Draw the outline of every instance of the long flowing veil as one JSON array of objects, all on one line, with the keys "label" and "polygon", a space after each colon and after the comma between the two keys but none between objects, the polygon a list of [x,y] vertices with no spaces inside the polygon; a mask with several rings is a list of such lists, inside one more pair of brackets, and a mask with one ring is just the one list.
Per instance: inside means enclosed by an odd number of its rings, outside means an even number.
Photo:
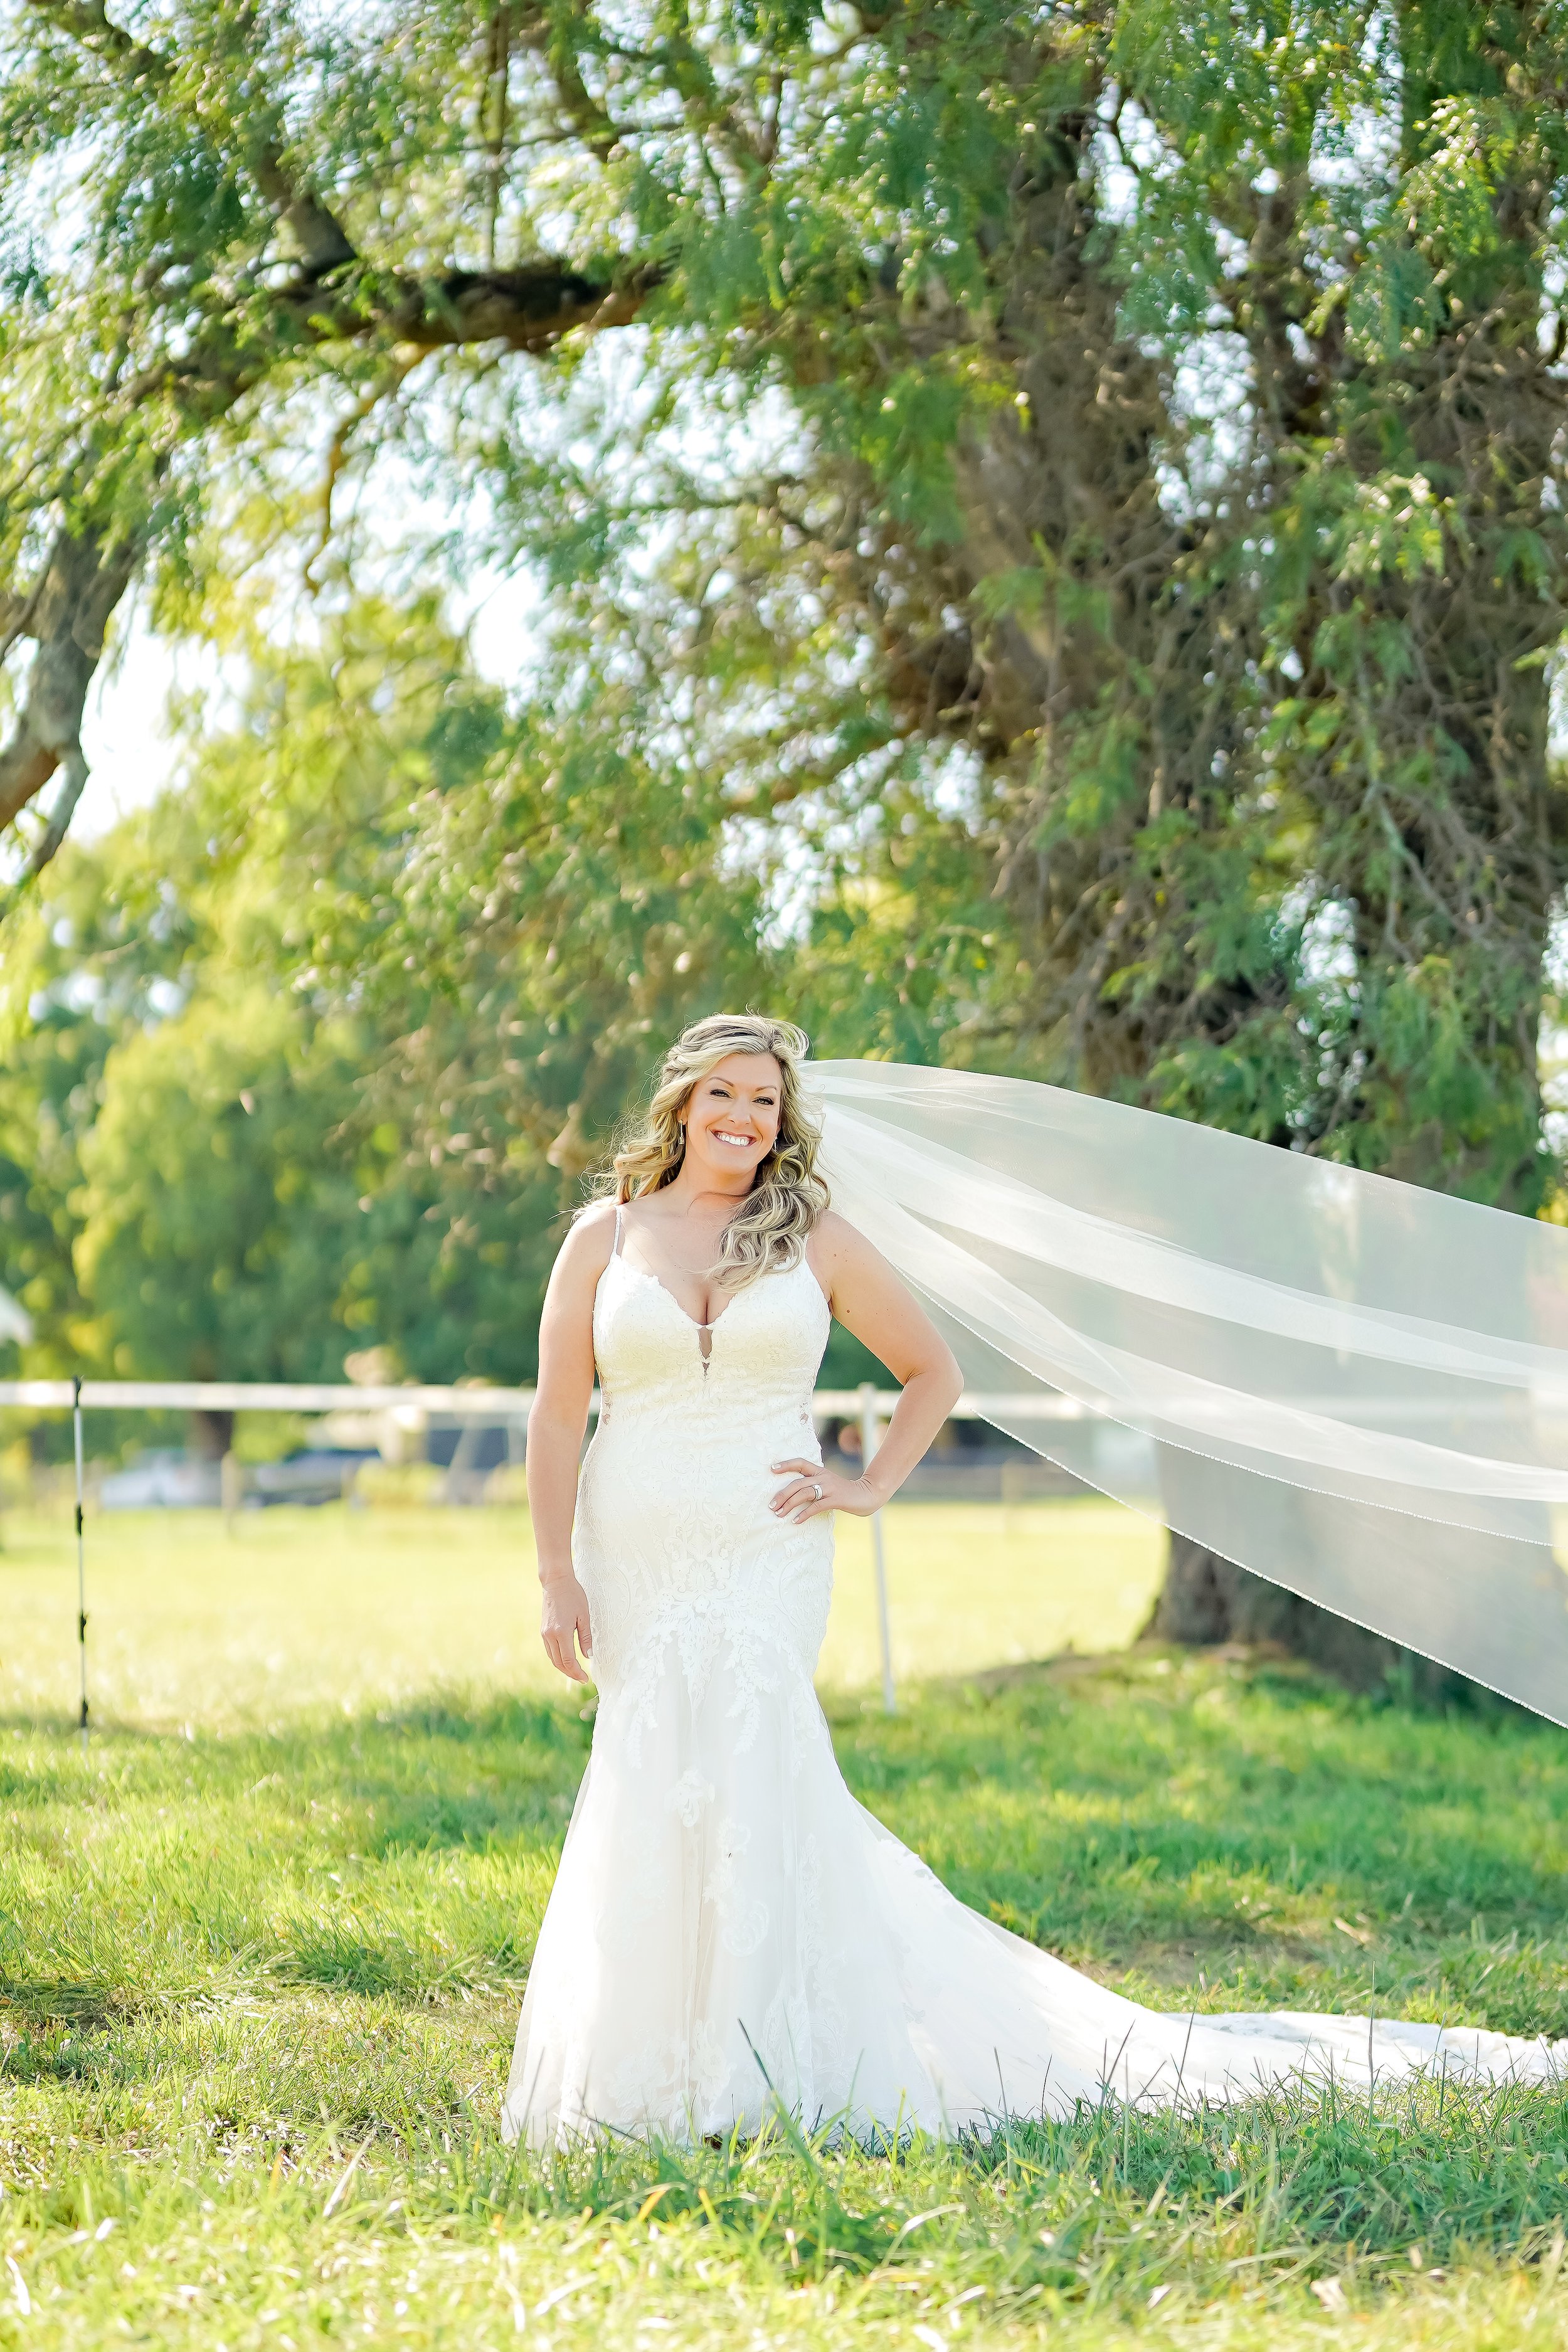
[{"label": "long flowing veil", "polygon": [[1568,1232],[1189,1123],[1026,1081],[900,1065],[827,1061],[809,1066],[810,1084],[825,1118],[824,1168],[837,1209],[870,1238],[930,1308],[991,1422],[1109,1495],[1160,1513],[1172,1527],[1229,1559],[1562,1722],[1568,1723],[1568,1584],[1553,1555],[1553,1517],[1568,1497]]}]

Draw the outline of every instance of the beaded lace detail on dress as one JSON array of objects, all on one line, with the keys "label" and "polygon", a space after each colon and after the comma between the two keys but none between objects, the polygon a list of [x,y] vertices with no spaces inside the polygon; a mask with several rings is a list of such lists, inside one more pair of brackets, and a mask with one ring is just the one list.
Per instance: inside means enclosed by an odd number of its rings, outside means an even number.
[{"label": "beaded lace detail on dress", "polygon": [[593,1328],[604,1409],[581,1474],[573,1553],[590,1605],[599,1700],[593,1747],[531,1970],[503,2114],[506,2132],[542,2147],[600,2128],[689,2137],[756,2127],[777,2100],[811,2126],[837,2123],[858,2133],[972,2127],[1003,2113],[1065,2113],[1104,2092],[1144,2105],[1238,2097],[1302,2072],[1353,2084],[1426,2066],[1532,2077],[1552,2074],[1568,2049],[1477,2032],[1296,2014],[1168,2015],[1143,2010],[968,1909],[852,1798],[841,1777],[812,1683],[833,1584],[831,1520],[783,1523],[769,1509],[782,1457],[819,1458],[809,1404],[830,1322],[822,1289],[805,1261],[738,1290],[704,1332],[668,1290],[621,1255],[618,1244],[597,1286]]}]

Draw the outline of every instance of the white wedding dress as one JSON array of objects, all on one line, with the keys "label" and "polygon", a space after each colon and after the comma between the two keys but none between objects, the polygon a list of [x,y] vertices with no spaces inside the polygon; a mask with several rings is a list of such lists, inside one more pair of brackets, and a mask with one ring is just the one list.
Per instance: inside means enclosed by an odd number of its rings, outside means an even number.
[{"label": "white wedding dress", "polygon": [[598,1285],[593,1328],[605,1409],[581,1472],[574,1558],[590,1604],[599,1700],[593,1747],[530,1973],[502,2119],[506,2135],[542,2147],[600,2130],[690,2138],[756,2128],[777,2102],[811,2127],[839,2126],[861,2136],[984,2127],[1005,2115],[1062,2114],[1107,2094],[1142,2105],[1237,2098],[1300,2074],[1362,2086],[1426,2068],[1545,2081],[1568,2069],[1568,2048],[1479,2031],[1303,2014],[1162,2015],[1131,2003],[969,1909],[852,1798],[841,1776],[812,1683],[832,1590],[832,1520],[783,1523],[769,1509],[781,1458],[818,1455],[809,1402],[830,1325],[823,1292],[805,1261],[741,1289],[704,1331],[655,1277],[630,1266],[617,1246]]}]

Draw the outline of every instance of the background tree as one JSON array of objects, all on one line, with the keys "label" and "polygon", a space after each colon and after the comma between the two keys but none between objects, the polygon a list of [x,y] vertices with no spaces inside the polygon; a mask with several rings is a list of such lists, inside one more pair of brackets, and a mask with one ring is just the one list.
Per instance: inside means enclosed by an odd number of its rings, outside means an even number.
[{"label": "background tree", "polygon": [[[107,1056],[101,1106],[82,1150],[85,1191],[75,1257],[81,1282],[113,1335],[107,1352],[115,1371],[178,1379],[219,1380],[237,1363],[260,1380],[334,1377],[342,1362],[330,1319],[355,1205],[343,1174],[326,1161],[327,1102],[342,1087],[297,1049],[292,1007],[268,992],[205,996],[150,1030],[132,1032]],[[229,1450],[233,1414],[213,1412],[197,1417],[212,1454]]]},{"label": "background tree", "polygon": [[[214,929],[242,961],[266,957],[321,1020],[359,1040],[339,1145],[359,1138],[361,1206],[376,1245],[334,1309],[348,1328],[372,1332],[426,1378],[531,1378],[539,1301],[563,1223],[670,1033],[700,1011],[794,995],[795,940],[771,942],[767,861],[749,871],[737,863],[730,763],[689,754],[707,733],[668,667],[670,635],[611,635],[600,613],[554,629],[543,677],[515,710],[479,683],[430,606],[353,605],[316,651],[259,659],[247,723],[205,744],[180,820],[216,873]],[[838,1333],[828,1370],[836,1381],[864,1376],[870,1360]],[[238,911],[250,908],[254,946]]]},{"label": "background tree", "polygon": [[[716,1005],[789,990],[784,963],[762,947],[765,897],[722,872],[722,823],[687,777],[641,775],[636,698],[578,679],[552,721],[542,699],[510,717],[427,603],[398,611],[374,602],[349,609],[311,652],[258,656],[238,721],[195,739],[183,784],[88,851],[68,845],[11,940],[0,1118],[14,1154],[0,1183],[0,1263],[28,1295],[40,1327],[26,1369],[164,1378],[338,1379],[346,1353],[374,1345],[418,1379],[531,1378],[540,1300],[563,1218],[663,1039],[698,988]],[[829,1377],[860,1378],[869,1360],[840,1333]],[[201,1432],[220,1451],[229,1438],[226,1416]]]},{"label": "background tree", "polygon": [[[73,1251],[79,1221],[82,1143],[98,1114],[105,1060],[119,1035],[160,1017],[181,1001],[176,979],[190,943],[186,916],[145,835],[145,819],[128,820],[115,843],[79,846],[52,872],[48,898],[35,898],[12,917],[0,965],[0,1247],[5,1279],[26,1302],[35,1334],[17,1368],[43,1378],[106,1370],[90,1306],[81,1293]],[[45,1453],[70,1442],[57,1417],[20,1415],[17,1423]],[[95,1426],[110,1447],[146,1433],[142,1416],[107,1416]]]},{"label": "background tree", "polygon": [[[79,781],[72,720],[105,617],[139,562],[169,619],[237,528],[236,496],[270,479],[278,520],[300,530],[299,434],[327,438],[317,538],[355,457],[392,437],[427,478],[482,485],[514,551],[546,477],[569,472],[546,389],[569,408],[585,336],[644,314],[646,384],[616,455],[643,448],[693,373],[748,401],[782,390],[805,430],[763,479],[686,482],[687,514],[751,500],[876,671],[890,731],[973,751],[1026,950],[987,1013],[991,1054],[1530,1205],[1543,1185],[1531,1063],[1542,925],[1563,858],[1545,760],[1546,660],[1559,631],[1557,279],[1561,26],[1552,9],[1513,5],[1117,7],[649,10],[623,27],[586,9],[427,10],[416,46],[383,25],[189,5],[137,31],[99,6],[31,0],[4,96],[14,294],[7,372],[13,626],[37,645],[7,771],[26,803],[57,758]],[[578,558],[615,554],[669,515],[623,462],[578,499]],[[1314,992],[1303,934],[1344,943],[1357,993]],[[77,204],[42,237],[37,203],[49,171],[70,173]],[[559,353],[545,380],[497,363],[516,350]],[[540,261],[544,220],[568,232],[565,257]]]}]

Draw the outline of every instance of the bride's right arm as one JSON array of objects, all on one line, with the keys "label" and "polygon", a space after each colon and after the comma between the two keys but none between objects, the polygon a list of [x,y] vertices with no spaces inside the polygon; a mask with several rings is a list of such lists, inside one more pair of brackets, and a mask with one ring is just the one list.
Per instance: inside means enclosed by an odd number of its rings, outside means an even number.
[{"label": "bride's right arm", "polygon": [[550,1276],[541,1319],[538,1381],[527,1429],[526,1479],[542,1594],[542,1633],[547,1654],[560,1672],[579,1683],[588,1680],[576,1654],[591,1655],[592,1635],[587,1601],[573,1567],[571,1541],[580,1455],[595,1383],[593,1311],[595,1288],[612,1251],[614,1236],[614,1206],[605,1202],[578,1219],[568,1234]]}]

